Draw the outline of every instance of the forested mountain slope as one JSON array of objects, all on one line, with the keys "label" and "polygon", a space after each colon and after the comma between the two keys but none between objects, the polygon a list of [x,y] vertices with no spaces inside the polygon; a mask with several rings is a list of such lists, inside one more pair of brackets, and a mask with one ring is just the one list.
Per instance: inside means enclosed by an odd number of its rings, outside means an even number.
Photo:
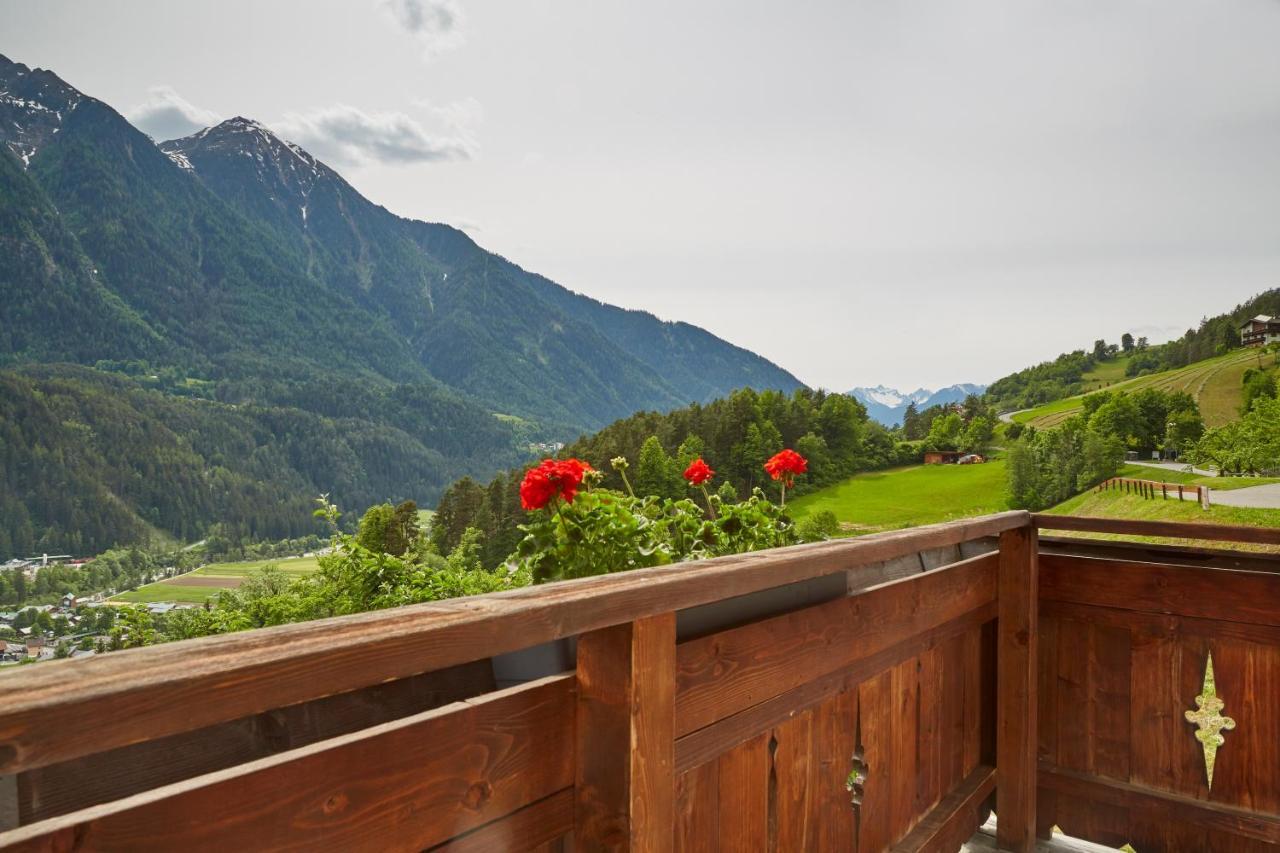
[{"label": "forested mountain slope", "polygon": [[[55,76],[0,57],[0,368],[0,395],[10,440],[0,483],[9,510],[21,503],[36,543],[53,551],[137,540],[146,526],[178,538],[194,535],[227,512],[267,536],[283,536],[310,522],[304,507],[317,489],[349,508],[396,495],[432,502],[443,485],[464,474],[485,477],[520,460],[528,440],[566,439],[641,409],[666,410],[748,386],[793,390],[801,384],[782,368],[698,329],[597,303],[486,251],[452,227],[403,219],[363,198],[336,172],[255,122],[237,118],[161,148],[112,109]],[[217,500],[198,498],[170,478],[220,466],[193,443],[187,468],[154,467],[149,461],[166,443],[227,431],[247,437],[236,465],[224,466],[244,480]],[[60,468],[82,433],[121,439],[70,469]],[[133,423],[157,421],[171,430],[119,436],[109,418]],[[59,405],[77,410],[71,419],[49,411],[44,396],[56,376]],[[122,488],[140,477],[154,479],[155,499],[142,488]],[[109,374],[60,367],[43,374],[33,366],[73,363]],[[268,509],[290,494],[288,520]],[[167,492],[183,507],[167,510],[157,495]]]}]

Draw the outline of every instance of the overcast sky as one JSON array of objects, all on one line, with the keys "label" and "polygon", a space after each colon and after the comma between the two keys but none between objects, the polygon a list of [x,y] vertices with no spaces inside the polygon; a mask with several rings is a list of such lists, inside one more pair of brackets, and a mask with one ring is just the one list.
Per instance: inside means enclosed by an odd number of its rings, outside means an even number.
[{"label": "overcast sky", "polygon": [[183,0],[0,0],[0,53],[48,69],[120,110],[159,139],[237,114],[257,118],[329,161],[368,197],[401,215],[462,226],[482,245],[571,288],[610,302],[692,322],[775,360],[808,383],[838,389],[883,383],[904,388],[984,381],[1128,329],[1161,341],[1280,282],[1280,0],[1094,0],[749,2],[738,0],[628,3],[605,0]]}]

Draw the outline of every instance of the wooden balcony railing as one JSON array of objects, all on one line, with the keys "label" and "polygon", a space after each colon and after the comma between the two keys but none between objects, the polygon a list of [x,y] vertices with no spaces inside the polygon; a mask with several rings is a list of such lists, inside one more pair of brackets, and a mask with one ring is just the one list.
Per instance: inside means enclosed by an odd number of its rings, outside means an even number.
[{"label": "wooden balcony railing", "polygon": [[[763,850],[957,850],[994,808],[1003,847],[1026,851],[1055,824],[1073,836],[1141,850],[1264,850],[1280,843],[1280,557],[1222,550],[1039,537],[1039,528],[1280,544],[1280,531],[1009,514],[128,651],[82,661],[48,663],[5,675],[0,706],[0,847],[23,850]],[[1209,787],[1207,745],[1217,746]],[[1204,687],[1211,654],[1214,694]]]}]

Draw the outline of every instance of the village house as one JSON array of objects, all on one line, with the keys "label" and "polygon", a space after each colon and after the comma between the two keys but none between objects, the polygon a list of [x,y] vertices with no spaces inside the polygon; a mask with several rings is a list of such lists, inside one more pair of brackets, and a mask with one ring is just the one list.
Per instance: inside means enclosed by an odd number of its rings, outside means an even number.
[{"label": "village house", "polygon": [[1244,322],[1240,327],[1242,345],[1248,346],[1260,346],[1273,343],[1280,342],[1280,318],[1263,315],[1259,315]]}]

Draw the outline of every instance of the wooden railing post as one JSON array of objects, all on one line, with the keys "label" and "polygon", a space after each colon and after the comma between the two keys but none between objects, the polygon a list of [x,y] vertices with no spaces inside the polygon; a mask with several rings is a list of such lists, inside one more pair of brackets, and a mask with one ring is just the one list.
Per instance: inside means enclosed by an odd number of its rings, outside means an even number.
[{"label": "wooden railing post", "polygon": [[578,693],[576,723],[575,850],[602,850],[669,851],[673,845],[674,783],[675,614],[670,612],[586,633],[579,638],[577,654]]},{"label": "wooden railing post", "polygon": [[1001,533],[999,543],[997,665],[997,839],[1000,849],[1024,852],[1033,849],[1035,841],[1037,725],[1038,537],[1035,527],[1028,526]]}]

